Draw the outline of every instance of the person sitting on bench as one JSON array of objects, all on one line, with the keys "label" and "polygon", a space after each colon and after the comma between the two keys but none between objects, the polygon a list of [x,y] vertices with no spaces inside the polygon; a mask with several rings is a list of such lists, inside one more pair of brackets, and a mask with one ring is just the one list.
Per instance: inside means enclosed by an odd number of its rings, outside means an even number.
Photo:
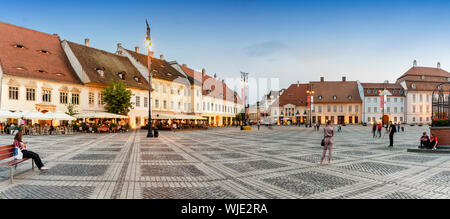
[{"label": "person sitting on bench", "polygon": [[33,159],[33,160],[41,172],[47,172],[48,170],[48,168],[44,166],[44,165],[41,160],[39,155],[38,154],[31,151],[26,150],[27,144],[23,142],[22,138],[22,134],[23,133],[19,132],[15,135],[13,145],[20,150],[23,155],[23,158],[29,158]]},{"label": "person sitting on bench", "polygon": [[419,148],[421,149],[423,148],[427,148],[430,143],[430,139],[426,132],[424,132],[422,137],[420,139],[420,144]]},{"label": "person sitting on bench", "polygon": [[429,149],[436,150],[439,143],[438,139],[435,135],[434,137],[432,133],[430,136],[430,142],[428,148]]}]

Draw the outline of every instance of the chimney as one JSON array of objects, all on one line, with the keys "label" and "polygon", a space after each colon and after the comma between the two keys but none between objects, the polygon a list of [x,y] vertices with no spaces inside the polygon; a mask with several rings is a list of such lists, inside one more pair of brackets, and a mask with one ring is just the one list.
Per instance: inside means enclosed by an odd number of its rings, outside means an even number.
[{"label": "chimney", "polygon": [[413,62],[413,66],[416,67],[417,65],[417,61],[415,59]]},{"label": "chimney", "polygon": [[164,60],[164,55],[161,54],[160,57],[161,60]]},{"label": "chimney", "polygon": [[204,67],[202,70],[202,74],[204,77],[206,73],[206,69]]},{"label": "chimney", "polygon": [[437,64],[437,68],[441,69],[439,68],[441,68],[441,63],[439,61]]},{"label": "chimney", "polygon": [[346,77],[344,77],[346,76],[342,77],[342,82],[346,82]]},{"label": "chimney", "polygon": [[122,43],[117,43],[117,48],[118,50],[122,48]]},{"label": "chimney", "polygon": [[138,53],[139,53],[139,47],[137,45],[135,48],[135,52]]},{"label": "chimney", "polygon": [[300,84],[298,80],[297,83],[297,87],[300,87]]},{"label": "chimney", "polygon": [[215,73],[214,76],[215,80],[217,77],[217,75]]},{"label": "chimney", "polygon": [[89,47],[89,43],[90,41],[87,37],[85,40],[85,46],[88,47]]},{"label": "chimney", "polygon": [[320,82],[324,82],[324,77],[320,77]]},{"label": "chimney", "polygon": [[187,65],[186,64],[182,64],[183,67],[187,67]]}]

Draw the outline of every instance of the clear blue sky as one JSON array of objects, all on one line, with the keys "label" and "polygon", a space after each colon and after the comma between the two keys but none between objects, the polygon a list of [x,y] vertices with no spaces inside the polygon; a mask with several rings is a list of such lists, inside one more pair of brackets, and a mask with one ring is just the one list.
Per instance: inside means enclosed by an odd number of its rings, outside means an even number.
[{"label": "clear blue sky", "polygon": [[84,38],[90,38],[91,46],[114,52],[118,41],[131,50],[137,45],[142,47],[145,36],[145,19],[149,18],[152,29],[152,36],[156,55],[164,54],[166,59],[185,63],[196,69],[206,68],[209,73],[216,73],[220,78],[239,77],[239,71],[250,72],[250,77],[280,77],[280,86],[285,87],[297,81],[303,82],[318,80],[322,76],[329,80],[339,80],[344,74],[350,80],[359,80],[363,82],[381,82],[385,80],[393,81],[411,67],[414,59],[418,60],[419,65],[434,66],[440,61],[444,69],[450,70],[450,1],[423,1],[348,1],[230,0],[167,0],[89,1],[83,0],[67,1],[23,1],[2,0],[0,6],[0,20],[6,22],[50,33],[58,33],[62,39],[83,43]]}]

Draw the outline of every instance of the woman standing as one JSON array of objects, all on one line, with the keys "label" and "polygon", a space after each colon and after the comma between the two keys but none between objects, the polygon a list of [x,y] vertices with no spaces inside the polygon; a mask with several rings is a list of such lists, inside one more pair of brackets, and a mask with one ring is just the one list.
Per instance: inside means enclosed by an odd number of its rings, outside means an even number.
[{"label": "woman standing", "polygon": [[325,144],[322,155],[321,159],[320,164],[322,164],[326,154],[327,150],[328,150],[329,153],[328,158],[328,164],[332,163],[331,162],[332,154],[332,149],[334,142],[334,130],[331,124],[331,121],[327,121],[327,124],[325,128],[324,129],[324,140]]},{"label": "woman standing", "polygon": [[41,160],[39,155],[31,151],[26,150],[27,144],[24,143],[22,139],[22,134],[23,133],[19,132],[15,135],[14,140],[14,144],[13,142],[14,147],[18,148],[18,150],[20,150],[23,155],[23,158],[29,158],[33,159],[33,160],[41,172],[47,172],[48,170],[49,169],[45,167]]}]

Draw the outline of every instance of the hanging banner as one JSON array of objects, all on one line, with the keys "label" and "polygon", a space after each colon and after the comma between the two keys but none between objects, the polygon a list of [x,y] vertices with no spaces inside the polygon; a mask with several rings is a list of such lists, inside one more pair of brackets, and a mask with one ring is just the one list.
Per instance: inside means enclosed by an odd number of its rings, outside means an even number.
[{"label": "hanging banner", "polygon": [[311,110],[314,111],[314,98],[315,97],[311,96],[311,101],[310,99],[311,103]]}]

